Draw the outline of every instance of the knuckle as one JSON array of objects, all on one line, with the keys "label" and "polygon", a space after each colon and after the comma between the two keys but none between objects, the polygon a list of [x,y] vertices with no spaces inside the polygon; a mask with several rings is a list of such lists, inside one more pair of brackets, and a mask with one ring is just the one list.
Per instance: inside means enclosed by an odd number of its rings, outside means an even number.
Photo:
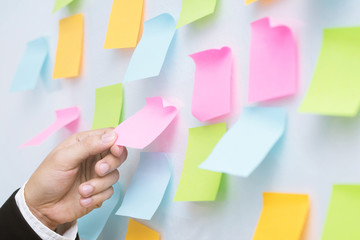
[{"label": "knuckle", "polygon": [[124,162],[126,160],[128,156],[128,152],[127,148],[124,147],[123,154],[124,158]]},{"label": "knuckle", "polygon": [[100,202],[96,204],[95,207],[96,208],[100,208],[101,207],[103,203],[101,202]]},{"label": "knuckle", "polygon": [[114,172],[114,181],[117,182],[119,180],[120,174],[118,170],[116,169]]},{"label": "knuckle", "polygon": [[104,133],[106,134],[107,133],[111,133],[114,129],[114,127],[110,127],[103,129],[105,130]]},{"label": "knuckle", "polygon": [[109,192],[106,198],[107,199],[108,199],[113,195],[114,191],[113,187],[110,187],[108,192]]}]

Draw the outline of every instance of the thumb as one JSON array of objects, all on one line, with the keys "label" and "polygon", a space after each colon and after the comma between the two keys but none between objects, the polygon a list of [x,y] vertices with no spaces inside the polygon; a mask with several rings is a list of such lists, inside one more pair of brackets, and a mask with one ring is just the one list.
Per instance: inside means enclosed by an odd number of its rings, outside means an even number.
[{"label": "thumb", "polygon": [[95,130],[79,133],[73,137],[77,140],[68,147],[63,149],[64,161],[67,161],[71,165],[75,167],[79,164],[84,160],[90,157],[101,153],[111,148],[111,147],[115,142],[117,138],[116,134],[113,130],[113,128],[106,128],[108,129]]}]

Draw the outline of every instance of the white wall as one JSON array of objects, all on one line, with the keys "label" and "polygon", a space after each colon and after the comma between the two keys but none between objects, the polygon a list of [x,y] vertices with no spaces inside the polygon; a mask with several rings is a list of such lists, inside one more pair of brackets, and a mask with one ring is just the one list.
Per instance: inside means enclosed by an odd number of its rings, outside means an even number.
[{"label": "white wall", "polygon": [[[333,183],[360,183],[360,117],[349,119],[306,115],[297,113],[297,109],[310,83],[321,44],[323,27],[355,26],[360,23],[360,4],[358,0],[277,0],[270,4],[255,4],[245,7],[242,0],[219,0],[215,15],[179,29],[170,50],[160,77],[128,83],[125,87],[125,117],[130,116],[143,106],[147,96],[163,96],[175,101],[181,108],[180,118],[163,135],[146,150],[151,151],[165,150],[169,151],[174,168],[174,175],[171,187],[160,210],[148,225],[161,232],[164,240],[186,240],[251,239],[262,207],[262,191],[309,193],[311,200],[311,210],[304,239],[315,240],[320,238]],[[53,1],[35,0],[0,0],[0,140],[2,152],[0,159],[0,205],[4,202],[11,193],[25,182],[50,150],[69,134],[65,129],[53,135],[39,147],[17,148],[54,120],[54,110],[75,105],[79,106],[82,113],[81,130],[90,128],[94,109],[94,88],[121,82],[133,50],[104,50],[103,46],[112,0],[79,0],[71,10],[64,9],[52,15]],[[211,203],[176,203],[172,201],[180,176],[186,147],[188,128],[202,125],[191,114],[190,108],[194,70],[194,65],[188,54],[211,48],[217,48],[226,45],[232,48],[235,58],[236,97],[234,115],[226,121],[231,125],[237,117],[242,105],[246,105],[250,32],[249,22],[269,15],[292,25],[299,41],[300,65],[300,87],[297,96],[265,104],[271,106],[282,106],[288,110],[289,118],[286,136],[255,172],[247,179],[230,176],[226,177],[225,200]],[[61,90],[48,92],[41,83],[31,92],[9,93],[10,84],[28,41],[44,35],[50,37],[52,66],[56,48],[59,19],[81,11],[85,20],[85,36],[83,69],[81,78],[60,80]],[[146,0],[145,21],[163,12],[171,13],[177,20],[181,7],[181,0]],[[139,151],[130,150],[129,158],[121,168],[121,181],[126,188],[137,166]]]}]

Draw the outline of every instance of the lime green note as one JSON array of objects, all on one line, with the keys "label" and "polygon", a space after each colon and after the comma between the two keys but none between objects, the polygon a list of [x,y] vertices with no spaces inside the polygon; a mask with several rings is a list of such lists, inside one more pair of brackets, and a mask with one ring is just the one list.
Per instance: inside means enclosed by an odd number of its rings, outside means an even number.
[{"label": "lime green note", "polygon": [[195,21],[201,18],[211,14],[215,11],[216,4],[216,0],[183,0],[182,2],[182,6],[179,19],[178,20],[176,28],[177,27],[178,28],[185,25]]},{"label": "lime green note", "polygon": [[209,155],[217,143],[226,131],[226,127],[225,123],[221,123],[189,129],[189,134],[185,159],[179,185],[178,186],[175,196],[174,201],[214,201],[216,198],[221,179],[222,173],[205,170],[198,168],[198,167]]},{"label": "lime green note", "polygon": [[299,110],[301,112],[338,116],[342,116],[351,117],[356,115],[359,109],[360,97],[359,93],[360,83],[360,27],[353,27],[349,28],[324,29],[323,43],[315,72],[311,85]]},{"label": "lime green note", "polygon": [[56,0],[55,3],[53,10],[53,14],[54,13],[62,8],[66,6],[75,0]]},{"label": "lime green note", "polygon": [[359,225],[360,221],[360,185],[334,185],[328,211],[322,236],[322,240],[339,240],[343,239],[350,240],[356,240],[360,239],[360,229]]},{"label": "lime green note", "polygon": [[95,129],[111,127],[115,127],[119,125],[122,111],[123,95],[122,84],[116,84],[96,89],[95,96],[95,111],[92,125],[92,129]]}]

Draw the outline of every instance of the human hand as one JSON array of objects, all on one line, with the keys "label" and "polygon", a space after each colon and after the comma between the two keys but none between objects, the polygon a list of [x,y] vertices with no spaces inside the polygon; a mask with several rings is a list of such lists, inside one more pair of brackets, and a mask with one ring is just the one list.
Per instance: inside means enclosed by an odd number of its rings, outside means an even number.
[{"label": "human hand", "polygon": [[54,231],[59,225],[73,221],[90,212],[95,208],[100,207],[103,202],[111,197],[113,193],[112,185],[118,181],[119,177],[119,173],[117,169],[127,158],[127,151],[124,147],[113,145],[116,139],[116,134],[112,128],[107,128],[79,133],[72,136],[56,147],[46,158],[30,178],[25,187],[25,200],[31,212],[45,225]]}]

